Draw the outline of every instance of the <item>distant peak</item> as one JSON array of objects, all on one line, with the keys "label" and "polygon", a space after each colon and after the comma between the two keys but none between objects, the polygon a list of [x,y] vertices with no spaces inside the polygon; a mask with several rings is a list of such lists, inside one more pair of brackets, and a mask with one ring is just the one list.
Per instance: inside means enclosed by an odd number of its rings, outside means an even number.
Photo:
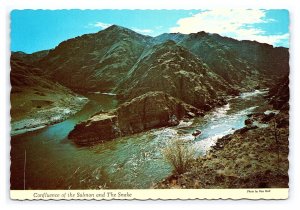
[{"label": "distant peak", "polygon": [[208,34],[208,33],[204,31],[201,31],[197,32],[197,34]]},{"label": "distant peak", "polygon": [[123,27],[118,25],[113,24],[113,25],[110,26],[106,28],[99,30],[99,32],[101,32],[108,31],[106,32],[112,31],[110,32],[119,31],[123,31],[127,29]]},{"label": "distant peak", "polygon": [[200,31],[198,32],[189,34],[195,37],[200,37],[208,35],[208,33],[204,31]]},{"label": "distant peak", "polygon": [[101,32],[101,31],[105,32],[104,31],[108,32],[117,33],[123,32],[128,33],[137,33],[132,30],[122,26],[117,25],[113,24],[115,25],[112,25],[103,30],[99,31]]},{"label": "distant peak", "polygon": [[178,32],[176,33],[163,33],[157,36],[156,37],[156,38],[163,37],[173,37],[180,36],[184,36],[186,35]]},{"label": "distant peak", "polygon": [[114,24],[110,26],[106,29],[120,29],[124,27]]},{"label": "distant peak", "polygon": [[22,51],[13,51],[10,53],[15,54],[21,54],[23,55],[28,54]]},{"label": "distant peak", "polygon": [[105,30],[112,31],[118,30],[127,31],[133,31],[129,29],[118,25],[112,24],[114,25],[112,25],[105,29]]},{"label": "distant peak", "polygon": [[141,34],[133,30],[132,29],[117,25],[114,24],[103,30],[100,30],[98,33],[119,34],[123,35],[126,34],[131,36],[138,37],[148,38],[151,37],[143,34]]}]

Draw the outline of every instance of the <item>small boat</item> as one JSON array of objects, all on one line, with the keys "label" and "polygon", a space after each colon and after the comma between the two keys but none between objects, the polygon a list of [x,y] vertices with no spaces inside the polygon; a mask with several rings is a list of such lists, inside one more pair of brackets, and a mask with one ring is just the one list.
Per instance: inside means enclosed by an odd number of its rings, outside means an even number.
[{"label": "small boat", "polygon": [[202,132],[199,130],[197,129],[191,134],[196,137],[200,135],[201,135]]}]

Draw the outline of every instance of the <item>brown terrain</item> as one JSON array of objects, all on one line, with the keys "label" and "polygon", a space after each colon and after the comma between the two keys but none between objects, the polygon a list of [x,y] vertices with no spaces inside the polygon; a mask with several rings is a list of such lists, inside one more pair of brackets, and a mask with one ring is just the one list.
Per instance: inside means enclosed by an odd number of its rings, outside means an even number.
[{"label": "brown terrain", "polygon": [[121,105],[115,110],[109,112],[99,113],[96,114],[86,121],[79,123],[69,135],[69,138],[79,145],[90,145],[128,135],[141,132],[155,128],[178,125],[180,119],[192,116],[200,115],[203,113],[196,108],[163,92],[156,91],[158,92],[149,92]]},{"label": "brown terrain", "polygon": [[202,116],[215,108],[227,104],[226,98],[236,96],[243,92],[261,89],[269,89],[268,101],[271,112],[258,112],[248,115],[244,128],[222,138],[203,156],[190,158],[184,170],[179,172],[174,169],[173,174],[164,180],[154,185],[155,188],[251,188],[288,187],[289,86],[289,53],[287,48],[278,47],[251,41],[240,41],[203,32],[188,34],[165,34],[155,37],[145,36],[125,28],[114,25],[97,33],[83,35],[63,42],[53,49],[29,54],[13,52],[11,58],[11,136],[63,121],[80,110],[89,100],[82,95],[92,92],[104,92],[116,95],[119,104],[117,108],[106,112],[102,111],[94,114],[86,120],[79,122],[67,137],[79,146],[91,146],[152,129],[178,125],[180,120]]},{"label": "brown terrain", "polygon": [[11,83],[12,87],[11,94],[11,135],[22,133],[56,123],[61,122],[81,109],[87,101],[87,99],[74,93],[73,91],[59,84],[48,79],[42,74],[42,70],[30,64],[32,58],[20,53],[12,55],[11,62]]},{"label": "brown terrain", "polygon": [[281,82],[271,89],[268,98],[272,107],[280,108],[279,112],[263,113],[257,113],[251,114],[245,122],[245,127],[236,131],[233,135],[228,135],[218,140],[215,146],[204,156],[189,160],[190,162],[189,166],[184,173],[180,174],[176,173],[159,183],[154,186],[156,188],[288,188],[289,178],[288,174],[289,164],[288,158],[289,150],[289,101],[288,103],[289,96],[288,77],[284,77]]}]

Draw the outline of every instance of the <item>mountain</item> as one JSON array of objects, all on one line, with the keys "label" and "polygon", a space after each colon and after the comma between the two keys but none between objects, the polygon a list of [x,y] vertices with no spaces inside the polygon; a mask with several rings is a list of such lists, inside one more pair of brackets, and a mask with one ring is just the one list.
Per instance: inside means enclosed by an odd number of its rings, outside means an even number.
[{"label": "mountain", "polygon": [[25,53],[21,51],[13,52],[12,53],[12,59],[17,59],[22,60],[22,61],[27,63],[28,64],[34,65],[40,60],[44,57],[48,55],[49,51],[50,50],[43,50],[41,51],[40,51],[30,54]]},{"label": "mountain", "polygon": [[[130,134],[132,129],[138,132],[156,127],[168,125],[171,116],[160,118],[166,116],[166,111],[162,107],[173,110],[173,114],[179,119],[185,117],[177,112],[184,103],[184,115],[192,109],[186,107],[192,107],[201,115],[215,107],[226,104],[226,96],[262,88],[271,88],[271,94],[270,99],[275,107],[287,109],[288,87],[289,61],[289,49],[259,43],[254,41],[240,41],[218,35],[201,32],[189,34],[171,33],[166,33],[156,37],[145,36],[123,27],[114,25],[96,33],[87,34],[64,41],[53,49],[29,54],[18,52],[12,53],[11,60],[11,76],[12,126],[14,131],[57,122],[51,119],[63,119],[81,108],[87,102],[74,92],[85,94],[89,92],[111,92],[116,93],[121,105],[114,113],[100,113],[93,126],[89,127],[91,120],[95,120],[93,117],[84,124],[79,124],[75,130],[81,132],[75,134],[75,139],[80,135],[90,135],[94,138],[98,134],[88,129],[99,126],[104,129],[118,127],[124,135]],[[141,119],[134,114],[145,115],[145,110],[140,110],[140,107],[149,107],[149,117]],[[112,131],[110,139],[117,137],[117,133]],[[169,104],[164,105],[163,98]],[[131,126],[137,123],[136,129]],[[67,113],[63,117],[60,113]],[[118,122],[115,126],[112,122]]]},{"label": "mountain", "polygon": [[163,91],[190,104],[199,108],[205,109],[205,107],[211,105],[212,107],[216,103],[221,103],[221,101],[216,101],[219,97],[234,93],[236,92],[233,87],[229,84],[221,77],[214,73],[202,60],[191,53],[185,48],[176,44],[175,42],[170,40],[161,44],[155,45],[146,51],[135,66],[130,70],[122,82],[116,89],[117,94],[120,95],[120,98],[129,100],[150,91]]},{"label": "mountain", "polygon": [[267,87],[281,76],[289,72],[289,54],[288,49],[259,43],[254,41],[240,41],[218,35],[201,32],[189,34],[171,33],[166,33],[156,37],[152,37],[139,34],[129,29],[119,26],[114,25],[106,29],[93,34],[87,34],[64,41],[55,48],[47,52],[46,56],[41,57],[36,64],[45,71],[50,78],[76,91],[111,91],[124,82],[124,77],[128,80],[128,74],[130,74],[147,54],[152,51],[155,46],[166,42],[170,40],[174,41],[177,45],[182,47],[201,60],[211,71],[225,80],[226,84],[239,91],[245,91],[260,87]]},{"label": "mountain", "polygon": [[29,64],[41,69],[43,73],[49,80],[60,83],[76,92],[102,91],[109,92],[113,91],[117,93],[121,101],[128,101],[148,91],[164,91],[169,94],[197,107],[209,109],[217,104],[222,104],[221,100],[224,95],[230,95],[259,88],[268,88],[276,84],[281,76],[289,73],[289,54],[288,49],[259,43],[254,41],[240,41],[218,35],[201,32],[189,34],[171,33],[166,33],[156,37],[142,35],[123,27],[114,25],[96,33],[83,35],[63,42],[53,49],[28,55],[18,53],[19,58],[26,58]]},{"label": "mountain", "polygon": [[259,43],[254,41],[239,41],[231,38],[223,37],[217,34],[211,34],[201,31],[203,32],[194,33],[187,35],[180,34],[178,33],[164,34],[154,38],[155,42],[161,43],[167,40],[173,40],[178,44],[186,48],[195,55],[202,59],[213,71],[225,79],[230,84],[238,89],[243,90],[260,86],[268,86],[276,79],[289,72],[289,54],[288,49],[280,47],[275,48],[271,45]]},{"label": "mountain", "polygon": [[105,91],[109,90],[115,86],[135,63],[145,47],[150,37],[144,36],[122,27],[113,25],[107,29],[94,34],[88,34],[64,41],[55,48],[49,51],[48,55],[39,61],[39,66],[45,70],[53,80],[58,82],[74,90],[98,90]]}]

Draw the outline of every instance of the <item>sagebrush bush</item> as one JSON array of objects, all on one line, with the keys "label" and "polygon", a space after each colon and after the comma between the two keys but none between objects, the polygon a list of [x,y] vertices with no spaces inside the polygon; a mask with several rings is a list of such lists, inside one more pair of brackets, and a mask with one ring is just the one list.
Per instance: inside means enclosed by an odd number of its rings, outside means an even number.
[{"label": "sagebrush bush", "polygon": [[185,173],[190,166],[191,162],[195,157],[195,150],[190,143],[180,140],[177,139],[173,141],[163,150],[163,154],[166,160],[172,165],[174,169],[174,173],[179,174]]}]

